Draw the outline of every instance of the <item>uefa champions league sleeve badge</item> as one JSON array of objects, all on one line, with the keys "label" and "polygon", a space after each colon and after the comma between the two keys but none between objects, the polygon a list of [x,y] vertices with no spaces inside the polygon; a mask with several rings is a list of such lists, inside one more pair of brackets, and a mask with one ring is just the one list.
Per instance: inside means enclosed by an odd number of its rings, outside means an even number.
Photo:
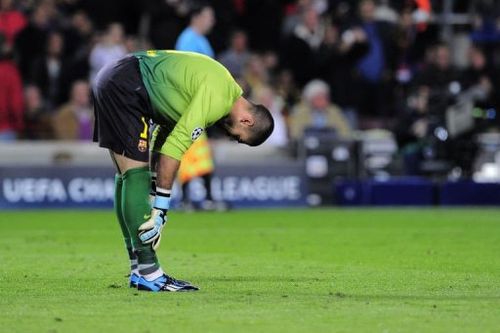
[{"label": "uefa champions league sleeve badge", "polygon": [[192,131],[191,136],[192,141],[194,141],[199,137],[200,137],[204,130],[203,128],[199,127],[196,128]]}]

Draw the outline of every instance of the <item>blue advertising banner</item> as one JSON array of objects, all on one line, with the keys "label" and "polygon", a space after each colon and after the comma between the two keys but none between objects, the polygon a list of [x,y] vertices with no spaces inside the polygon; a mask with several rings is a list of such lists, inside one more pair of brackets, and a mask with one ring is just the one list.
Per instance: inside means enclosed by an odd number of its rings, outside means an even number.
[{"label": "blue advertising banner", "polygon": [[[58,167],[0,167],[0,209],[53,208],[112,208],[114,193],[114,172],[112,168],[98,167]],[[271,167],[261,166],[254,166],[250,168],[238,166],[231,166],[219,167],[212,183],[212,190],[214,199],[227,201],[234,208],[305,206],[306,193],[305,182],[302,166],[289,164]],[[193,201],[201,201],[205,195],[205,190],[200,181],[193,181],[190,187],[190,195]],[[174,188],[174,199],[179,197],[179,188]]]}]

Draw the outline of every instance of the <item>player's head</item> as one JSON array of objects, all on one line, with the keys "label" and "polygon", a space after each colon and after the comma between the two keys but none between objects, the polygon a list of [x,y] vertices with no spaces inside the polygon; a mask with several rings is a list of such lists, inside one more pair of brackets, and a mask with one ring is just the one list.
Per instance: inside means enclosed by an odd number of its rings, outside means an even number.
[{"label": "player's head", "polygon": [[230,138],[240,143],[246,144],[250,146],[257,146],[261,144],[272,134],[274,127],[274,120],[269,110],[262,105],[250,102],[243,98],[240,98],[235,104],[231,112],[226,118],[222,119],[220,124]]}]

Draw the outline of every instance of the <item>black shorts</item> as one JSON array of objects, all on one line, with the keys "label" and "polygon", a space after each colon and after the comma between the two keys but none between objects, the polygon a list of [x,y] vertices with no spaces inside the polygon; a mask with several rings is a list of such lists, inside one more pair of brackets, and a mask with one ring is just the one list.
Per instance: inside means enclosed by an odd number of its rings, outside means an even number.
[{"label": "black shorts", "polygon": [[149,158],[149,122],[153,114],[152,106],[139,69],[139,60],[133,56],[128,56],[102,68],[96,78],[92,91],[95,116],[94,141],[99,142],[99,146],[109,149],[116,153],[137,161],[148,162]]}]

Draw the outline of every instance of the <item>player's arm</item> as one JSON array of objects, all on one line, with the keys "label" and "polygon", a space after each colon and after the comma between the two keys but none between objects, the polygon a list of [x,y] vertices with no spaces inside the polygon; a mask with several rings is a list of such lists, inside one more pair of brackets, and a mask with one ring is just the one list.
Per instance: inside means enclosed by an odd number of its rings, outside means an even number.
[{"label": "player's arm", "polygon": [[170,200],[171,190],[173,186],[182,156],[196,139],[201,135],[206,125],[206,104],[203,104],[206,97],[205,91],[199,91],[191,102],[188,108],[179,120],[173,130],[168,134],[166,129],[160,127],[154,136],[154,143],[153,148],[155,152],[160,152],[159,157],[156,162],[156,194],[153,200],[151,218],[139,227],[139,236],[142,242],[146,244],[152,243],[154,250],[159,246],[161,232],[167,220],[167,213],[170,206]]}]

